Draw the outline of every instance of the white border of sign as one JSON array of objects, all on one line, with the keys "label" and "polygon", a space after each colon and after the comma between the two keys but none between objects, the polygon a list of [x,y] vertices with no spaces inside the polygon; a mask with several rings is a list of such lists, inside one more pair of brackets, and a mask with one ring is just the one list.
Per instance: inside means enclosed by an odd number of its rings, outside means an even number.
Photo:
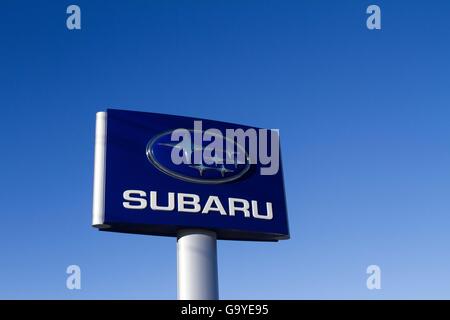
[{"label": "white border of sign", "polygon": [[96,115],[95,144],[94,174],[93,199],[93,209],[92,225],[99,227],[109,227],[104,225],[105,207],[105,186],[106,164],[106,146],[107,124],[107,112],[97,112]]}]

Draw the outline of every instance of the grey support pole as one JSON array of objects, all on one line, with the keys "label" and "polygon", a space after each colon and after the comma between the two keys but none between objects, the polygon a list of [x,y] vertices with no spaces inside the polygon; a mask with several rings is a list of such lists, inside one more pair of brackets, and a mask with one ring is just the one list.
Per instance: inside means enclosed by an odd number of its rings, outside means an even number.
[{"label": "grey support pole", "polygon": [[177,272],[178,300],[218,300],[218,279],[216,233],[211,231],[196,229],[186,229],[178,232],[177,243]]}]

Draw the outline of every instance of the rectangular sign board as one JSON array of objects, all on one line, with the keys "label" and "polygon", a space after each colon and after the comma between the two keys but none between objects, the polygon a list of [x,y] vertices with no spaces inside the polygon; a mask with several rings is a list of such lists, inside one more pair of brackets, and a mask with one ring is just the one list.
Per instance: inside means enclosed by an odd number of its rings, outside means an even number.
[{"label": "rectangular sign board", "polygon": [[[250,147],[226,136],[227,130],[237,130],[260,129],[230,123],[186,117],[153,113],[109,109],[105,112],[97,112],[94,182],[93,226],[106,231],[168,236],[176,236],[180,229],[205,229],[215,231],[218,239],[268,241],[275,241],[289,238],[288,220],[281,160],[275,174],[262,175],[262,163],[249,163]],[[215,139],[218,133],[223,133],[223,148],[215,148],[216,152],[202,158],[200,163],[192,161],[193,153],[202,154]],[[174,130],[183,128],[184,138],[192,137],[191,143],[178,136],[178,140],[174,140]],[[244,162],[227,162],[241,154],[245,154]],[[174,155],[184,162],[174,163]],[[194,141],[203,135],[207,141]],[[223,163],[214,160],[218,156],[222,157]],[[194,121],[201,122],[201,131]]]}]

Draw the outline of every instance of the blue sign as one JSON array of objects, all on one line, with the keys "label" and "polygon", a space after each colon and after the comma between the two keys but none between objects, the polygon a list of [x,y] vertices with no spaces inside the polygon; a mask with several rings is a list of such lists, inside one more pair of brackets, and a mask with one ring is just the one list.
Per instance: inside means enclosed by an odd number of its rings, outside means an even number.
[{"label": "blue sign", "polygon": [[[253,161],[249,144],[227,136],[227,130],[261,130],[257,128],[203,119],[151,113],[108,109],[106,113],[105,140],[101,138],[100,126],[97,119],[96,148],[96,162],[94,188],[94,226],[106,231],[168,236],[177,236],[178,231],[184,229],[206,229],[216,231],[218,239],[272,241],[289,238],[286,203],[281,160],[276,174],[263,175],[261,169],[263,165],[258,161]],[[174,134],[182,128],[186,137],[193,137],[193,143],[179,139],[174,141]],[[220,132],[223,136],[223,147],[211,148],[211,141],[219,142]],[[200,162],[193,160],[196,153],[203,156]],[[272,145],[269,138],[269,155],[280,150],[270,150]],[[201,121],[202,129],[197,128],[194,121]],[[195,141],[196,135],[205,139]],[[173,159],[178,156],[178,163]]]}]

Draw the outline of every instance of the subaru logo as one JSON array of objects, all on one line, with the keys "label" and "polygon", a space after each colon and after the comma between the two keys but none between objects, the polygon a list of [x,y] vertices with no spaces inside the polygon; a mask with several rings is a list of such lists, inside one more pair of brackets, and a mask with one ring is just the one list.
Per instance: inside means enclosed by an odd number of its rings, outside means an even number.
[{"label": "subaru logo", "polygon": [[[242,146],[234,141],[227,141],[228,144],[232,143],[234,152],[223,149],[220,156],[216,155],[213,157],[206,159],[209,164],[204,161],[199,165],[190,160],[194,151],[202,151],[206,149],[208,142],[202,142],[202,145],[190,144],[190,152],[185,152],[186,148],[180,148],[180,142],[170,140],[173,130],[154,136],[148,143],[146,149],[146,155],[150,162],[160,171],[174,178],[193,183],[210,184],[219,184],[234,181],[245,175],[250,170],[250,164],[248,160],[248,154]],[[176,164],[172,161],[171,154],[174,149],[185,153],[186,159],[186,163]],[[237,156],[239,153],[243,153],[246,159],[245,163],[238,163]],[[192,129],[188,131],[193,135],[196,130]],[[223,140],[228,140],[224,136]]]}]

